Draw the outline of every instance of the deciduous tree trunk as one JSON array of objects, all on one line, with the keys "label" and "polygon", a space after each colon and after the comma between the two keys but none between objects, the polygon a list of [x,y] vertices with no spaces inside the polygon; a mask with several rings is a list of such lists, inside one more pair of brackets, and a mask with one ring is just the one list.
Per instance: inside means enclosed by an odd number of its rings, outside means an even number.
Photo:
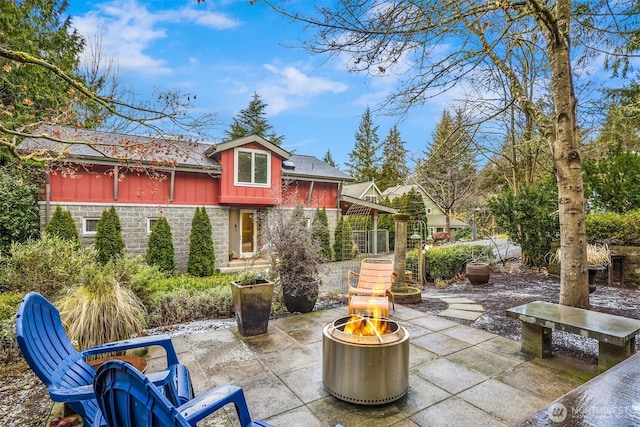
[{"label": "deciduous tree trunk", "polygon": [[552,91],[555,107],[555,131],[547,130],[546,136],[552,150],[555,173],[557,178],[560,231],[560,245],[562,254],[560,280],[560,304],[589,308],[589,296],[587,276],[585,210],[581,160],[579,152],[579,134],[577,126],[576,100],[573,87],[569,51],[570,0],[559,0],[557,4],[556,24],[547,35],[547,48],[552,76]]}]

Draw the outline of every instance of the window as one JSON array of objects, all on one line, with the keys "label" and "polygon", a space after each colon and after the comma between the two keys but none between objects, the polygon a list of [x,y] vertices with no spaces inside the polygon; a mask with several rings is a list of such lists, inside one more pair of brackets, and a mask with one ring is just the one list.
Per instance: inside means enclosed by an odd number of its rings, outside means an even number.
[{"label": "window", "polygon": [[270,153],[256,150],[246,149],[236,149],[235,154],[236,158],[235,185],[245,185],[266,187],[270,186]]},{"label": "window", "polygon": [[97,225],[99,218],[82,218],[82,235],[96,235]]},{"label": "window", "polygon": [[150,234],[153,227],[156,223],[158,220],[158,218],[147,218],[147,234]]}]

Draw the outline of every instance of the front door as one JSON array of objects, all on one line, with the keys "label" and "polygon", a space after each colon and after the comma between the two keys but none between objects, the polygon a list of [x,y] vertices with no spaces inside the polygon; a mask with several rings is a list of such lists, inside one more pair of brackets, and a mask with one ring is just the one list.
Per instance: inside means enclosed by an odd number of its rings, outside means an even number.
[{"label": "front door", "polygon": [[256,251],[257,241],[257,233],[256,210],[248,210],[242,209],[240,212],[240,234],[239,238],[240,242],[240,258],[248,258],[253,256]]}]

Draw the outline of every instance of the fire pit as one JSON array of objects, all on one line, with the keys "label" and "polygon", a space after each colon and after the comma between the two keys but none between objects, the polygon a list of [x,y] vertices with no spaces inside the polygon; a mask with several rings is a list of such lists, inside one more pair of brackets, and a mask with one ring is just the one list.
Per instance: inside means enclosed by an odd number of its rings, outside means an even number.
[{"label": "fire pit", "polygon": [[392,402],[404,396],[408,390],[409,332],[396,322],[385,318],[373,318],[355,315],[341,318],[323,327],[323,385],[329,393],[340,400],[363,405],[378,405]]}]

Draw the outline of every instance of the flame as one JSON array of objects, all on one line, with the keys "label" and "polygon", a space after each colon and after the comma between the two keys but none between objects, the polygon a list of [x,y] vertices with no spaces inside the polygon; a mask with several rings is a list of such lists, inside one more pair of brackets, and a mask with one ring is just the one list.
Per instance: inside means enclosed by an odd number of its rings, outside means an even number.
[{"label": "flame", "polygon": [[382,312],[377,305],[372,303],[368,307],[369,316],[355,315],[351,316],[347,322],[345,323],[343,333],[360,336],[375,336],[384,335],[390,333],[386,319],[382,316]]}]

